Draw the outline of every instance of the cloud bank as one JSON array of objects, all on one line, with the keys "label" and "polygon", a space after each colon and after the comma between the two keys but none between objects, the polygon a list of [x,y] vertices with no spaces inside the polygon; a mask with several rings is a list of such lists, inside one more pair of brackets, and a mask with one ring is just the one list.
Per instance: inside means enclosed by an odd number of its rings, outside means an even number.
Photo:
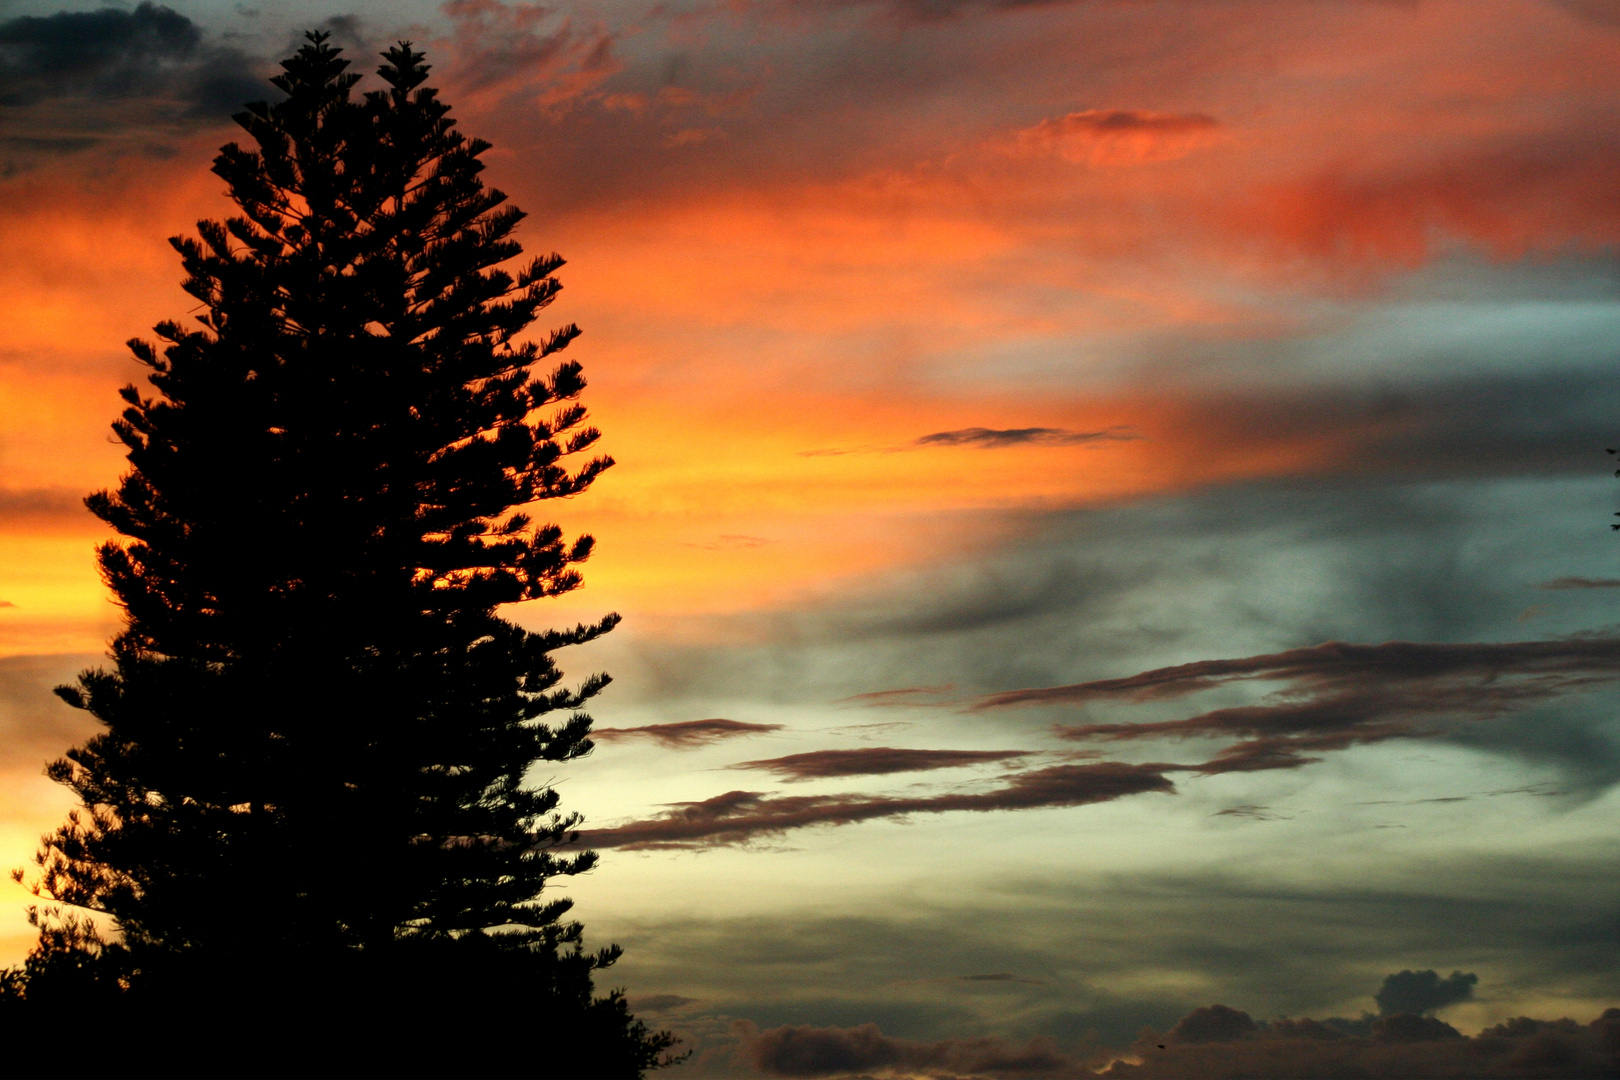
[{"label": "cloud bank", "polygon": [[1514,1078],[1611,1076],[1620,1060],[1620,1008],[1610,1008],[1588,1025],[1569,1019],[1547,1021],[1521,1017],[1490,1027],[1470,1039],[1440,1020],[1404,1013],[1362,1022],[1283,1018],[1270,1023],[1255,1022],[1247,1013],[1220,1004],[1195,1009],[1161,1037],[1148,1029],[1124,1054],[1066,1051],[1051,1039],[1037,1038],[1022,1045],[1007,1040],[951,1038],[928,1042],[889,1037],[875,1023],[851,1027],[784,1025],[763,1030],[743,1020],[736,1024],[737,1058],[766,1075],[779,1077],[896,1076],[961,1079],[1024,1076],[1079,1076],[1179,1080],[1189,1077],[1293,1080],[1300,1077]]}]

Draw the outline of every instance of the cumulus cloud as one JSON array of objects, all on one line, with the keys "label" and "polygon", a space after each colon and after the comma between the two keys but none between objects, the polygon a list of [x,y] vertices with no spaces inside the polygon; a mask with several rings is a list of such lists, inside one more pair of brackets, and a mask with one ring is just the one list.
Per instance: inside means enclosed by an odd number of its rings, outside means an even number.
[{"label": "cumulus cloud", "polygon": [[1520,1018],[1494,1026],[1469,1039],[1438,1019],[1405,1013],[1376,1018],[1366,1025],[1301,1018],[1258,1023],[1241,1011],[1219,1005],[1198,1009],[1178,1023],[1162,1041],[1149,1031],[1100,1074],[1111,1078],[1288,1078],[1304,1076],[1396,1076],[1418,1078],[1592,1077],[1610,1075],[1620,1060],[1620,1009],[1611,1008],[1587,1025],[1566,1018],[1552,1021]]},{"label": "cumulus cloud", "polygon": [[1420,1015],[1469,999],[1478,980],[1477,975],[1455,971],[1443,980],[1435,970],[1403,970],[1386,977],[1382,986],[1375,997],[1381,1015],[1404,1013]]},{"label": "cumulus cloud", "polygon": [[1136,165],[1175,160],[1212,143],[1218,136],[1221,126],[1215,118],[1201,113],[1177,114],[1121,109],[1092,109],[1044,120],[1015,134],[1013,143],[1024,152],[1053,154],[1066,160],[1095,167]]},{"label": "cumulus cloud", "polygon": [[1025,705],[1078,705],[1105,700],[1147,701],[1177,697],[1242,681],[1283,682],[1285,687],[1255,704],[1216,709],[1178,720],[1137,723],[1096,723],[1059,726],[1058,733],[1068,739],[1125,741],[1149,738],[1219,738],[1235,740],[1197,770],[1206,774],[1296,767],[1318,759],[1309,754],[1391,739],[1439,734],[1455,723],[1498,717],[1620,679],[1620,638],[1579,638],[1566,640],[1452,644],[1397,642],[1369,645],[1329,642],[1316,646],[1238,659],[1199,661],[1116,679],[1001,693],[982,698],[971,707],[982,710]]},{"label": "cumulus cloud", "polygon": [[592,738],[613,741],[641,738],[652,740],[672,749],[683,749],[706,745],[729,738],[773,732],[781,729],[784,725],[742,722],[723,718],[711,718],[690,721],[647,725],[625,728],[599,728],[592,731]]},{"label": "cumulus cloud", "polygon": [[913,448],[938,447],[970,447],[982,449],[994,449],[1024,445],[1076,445],[1100,441],[1136,439],[1140,437],[1131,428],[1116,426],[1098,431],[1076,431],[1058,428],[1038,427],[1010,429],[995,429],[976,427],[931,433],[917,438],[909,445]]},{"label": "cumulus cloud", "polygon": [[912,749],[885,747],[871,747],[846,750],[821,750],[768,759],[737,763],[729,768],[768,771],[788,780],[796,780],[934,770],[999,762],[1029,756],[1029,751],[984,751]]},{"label": "cumulus cloud", "polygon": [[844,825],[868,820],[953,811],[994,811],[1087,805],[1146,792],[1173,793],[1174,787],[1164,774],[1175,766],[1105,762],[1083,765],[1062,765],[1010,775],[1003,786],[987,791],[904,797],[859,795],[781,796],[738,790],[700,801],[677,803],[657,817],[602,829],[581,830],[579,842],[592,847],[636,850],[702,848],[744,843],[815,825]]}]

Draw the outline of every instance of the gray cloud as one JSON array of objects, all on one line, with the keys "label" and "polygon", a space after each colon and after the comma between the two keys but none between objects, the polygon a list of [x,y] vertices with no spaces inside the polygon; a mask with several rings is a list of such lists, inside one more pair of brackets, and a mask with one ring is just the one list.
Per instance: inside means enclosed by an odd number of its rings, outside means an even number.
[{"label": "gray cloud", "polygon": [[872,747],[846,750],[821,750],[768,759],[737,763],[729,768],[767,771],[789,780],[797,780],[934,770],[999,762],[1029,756],[1029,751],[926,750],[885,747]]},{"label": "gray cloud", "polygon": [[132,12],[109,7],[94,11],[59,12],[48,16],[23,16],[0,23],[0,106],[28,105],[48,97],[84,93],[107,97],[125,97],[154,90],[172,66],[191,62],[200,49],[201,34],[195,23],[167,7],[142,1]]},{"label": "gray cloud", "polygon": [[1432,969],[1419,971],[1405,970],[1387,976],[1375,997],[1381,1016],[1402,1013],[1421,1015],[1469,999],[1478,980],[1478,975],[1454,971],[1451,976],[1443,979]]},{"label": "gray cloud", "polygon": [[192,110],[210,111],[237,107],[250,96],[264,96],[264,85],[251,77],[252,64],[234,51],[204,44],[200,28],[185,16],[165,6],[143,1],[131,11],[110,7],[92,11],[64,11],[45,16],[23,16],[0,22],[0,106],[17,108],[60,97],[83,97],[103,102],[149,96],[180,100]]},{"label": "gray cloud", "polygon": [[592,738],[611,741],[641,738],[650,739],[672,749],[683,749],[712,744],[724,739],[782,730],[783,725],[742,722],[723,718],[711,718],[691,721],[647,725],[625,728],[597,728],[592,731]]},{"label": "gray cloud", "polygon": [[816,825],[844,825],[868,820],[905,817],[912,814],[963,811],[981,812],[1086,805],[1146,792],[1173,793],[1174,787],[1164,774],[1168,766],[1103,762],[1084,765],[1062,765],[1010,775],[1003,787],[984,792],[905,797],[853,795],[807,796],[776,796],[738,790],[697,802],[679,803],[658,817],[607,828],[580,831],[580,843],[591,847],[636,850],[703,848],[744,843]]}]

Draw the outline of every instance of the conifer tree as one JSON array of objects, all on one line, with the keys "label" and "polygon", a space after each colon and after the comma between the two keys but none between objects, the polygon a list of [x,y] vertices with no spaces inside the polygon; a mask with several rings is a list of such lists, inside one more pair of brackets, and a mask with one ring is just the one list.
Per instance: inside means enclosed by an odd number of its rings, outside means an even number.
[{"label": "conifer tree", "polygon": [[[253,145],[226,145],[213,164],[238,212],[173,242],[201,311],[197,325],[159,324],[160,345],[130,342],[155,392],[126,387],[117,431],[131,465],[116,489],[90,496],[88,506],[125,538],[99,548],[101,571],[128,620],[112,647],[112,665],[57,693],[95,716],[104,730],[49,768],[85,807],[45,842],[37,861],[42,944],[4,994],[13,1013],[60,983],[93,997],[219,1022],[208,1001],[251,985],[259,1022],[286,1027],[272,1002],[305,1001],[300,1031],[364,1039],[365,1023],[311,1019],[361,997],[375,1015],[520,1021],[534,1037],[573,1039],[573,1057],[532,1049],[507,1060],[454,1042],[468,1072],[635,1076],[671,1042],[634,1022],[618,995],[594,999],[590,976],[618,953],[585,954],[567,900],[541,893],[549,879],[588,870],[596,856],[567,847],[575,817],[560,815],[555,791],[531,784],[537,768],[588,753],[590,719],[580,708],[609,681],[602,674],[567,687],[551,653],[608,632],[618,616],[563,631],[532,633],[501,617],[499,606],[571,591],[593,541],[532,520],[524,506],[583,492],[612,460],[587,456],[599,439],[577,399],[585,385],[577,362],[538,369],[579,334],[571,325],[535,340],[521,336],[559,291],[556,254],[505,268],[521,251],[513,235],[524,215],[480,179],[485,142],[462,137],[408,42],[384,53],[383,90],[359,95],[340,51],[315,32],[272,82],[286,97],[236,116]],[[110,916],[119,936],[105,943],[59,905]],[[391,1063],[436,1071],[418,1030]]]}]

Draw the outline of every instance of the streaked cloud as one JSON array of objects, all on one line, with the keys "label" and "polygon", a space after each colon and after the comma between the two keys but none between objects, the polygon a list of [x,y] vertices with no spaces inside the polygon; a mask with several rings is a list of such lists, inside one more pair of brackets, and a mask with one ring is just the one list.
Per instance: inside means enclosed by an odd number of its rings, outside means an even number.
[{"label": "streaked cloud", "polygon": [[783,724],[742,722],[723,718],[711,718],[698,720],[646,725],[624,728],[603,727],[593,728],[591,737],[608,741],[635,739],[648,739],[673,749],[684,749],[707,745],[730,738],[774,732],[783,729]]},{"label": "streaked cloud", "polygon": [[801,780],[947,769],[1001,762],[1030,756],[1030,751],[927,750],[886,747],[872,747],[844,750],[822,750],[734,764],[731,769],[750,769],[771,772],[786,780]]},{"label": "streaked cloud", "polygon": [[605,828],[581,830],[579,842],[589,847],[640,850],[702,848],[746,843],[817,825],[844,825],[870,820],[959,811],[981,812],[1085,805],[1148,792],[1173,793],[1174,785],[1164,776],[1165,766],[1106,762],[1086,765],[1062,765],[1010,775],[1002,787],[982,792],[905,797],[853,795],[781,796],[738,790],[696,802],[678,803],[658,817]]},{"label": "streaked cloud", "polygon": [[1001,429],[974,427],[931,433],[913,440],[910,447],[970,447],[982,449],[993,449],[1024,445],[1042,445],[1059,446],[1078,445],[1104,440],[1128,440],[1142,438],[1130,428],[1120,426],[1098,431],[1074,431],[1065,429],[1040,427]]},{"label": "streaked cloud", "polygon": [[1620,588],[1620,578],[1598,578],[1574,576],[1565,576],[1542,582],[1537,587],[1546,590],[1582,590]]},{"label": "streaked cloud", "polygon": [[1234,740],[1196,770],[1206,774],[1296,767],[1318,760],[1313,754],[1393,739],[1433,736],[1450,724],[1494,718],[1620,680],[1620,638],[1577,638],[1569,640],[1454,644],[1395,642],[1369,646],[1330,642],[1318,646],[1232,660],[1199,661],[1116,679],[1001,693],[982,698],[970,707],[981,710],[1033,705],[1077,705],[1109,699],[1144,702],[1173,698],[1249,679],[1286,684],[1258,704],[1213,709],[1184,719],[1135,723],[1088,723],[1059,725],[1058,734],[1073,740],[1129,741],[1156,738],[1212,738]]}]

